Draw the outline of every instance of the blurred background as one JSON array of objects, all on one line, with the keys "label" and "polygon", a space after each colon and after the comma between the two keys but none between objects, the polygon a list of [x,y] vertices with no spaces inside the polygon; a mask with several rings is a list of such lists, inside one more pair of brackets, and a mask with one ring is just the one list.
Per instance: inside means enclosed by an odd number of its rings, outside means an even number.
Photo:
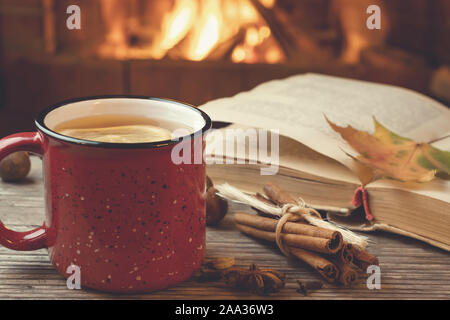
[{"label": "blurred background", "polygon": [[[213,99],[233,95],[269,80],[307,72],[315,72],[396,85],[416,90],[450,105],[450,0],[182,0],[0,0],[0,136],[24,130],[34,130],[33,118],[40,109],[62,100],[83,96],[107,94],[138,94],[172,98],[199,105]],[[77,4],[81,9],[81,30],[68,30],[66,26],[67,6]],[[375,4],[381,8],[381,30],[367,30],[367,6]]]}]

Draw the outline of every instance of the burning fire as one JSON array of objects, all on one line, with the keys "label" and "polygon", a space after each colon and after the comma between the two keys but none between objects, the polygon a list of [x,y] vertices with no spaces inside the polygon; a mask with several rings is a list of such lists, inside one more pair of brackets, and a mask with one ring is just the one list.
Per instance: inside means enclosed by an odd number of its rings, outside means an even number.
[{"label": "burning fire", "polygon": [[160,45],[163,50],[168,50],[170,49],[185,37],[191,28],[194,22],[194,17],[197,10],[197,4],[195,1],[185,0],[181,0],[176,4],[175,9],[164,17],[163,24],[163,28],[162,37]]},{"label": "burning fire", "polygon": [[203,60],[219,41],[220,33],[222,25],[222,19],[219,6],[218,1],[215,0],[211,1],[207,1],[204,6],[199,22],[194,26],[193,35],[187,54],[187,59],[198,61]]},{"label": "burning fire", "polygon": [[[161,59],[166,57],[196,61],[205,60],[231,59],[233,62],[252,63],[258,62],[275,63],[285,60],[284,53],[271,33],[270,29],[250,0],[173,0],[173,7],[162,15],[162,21],[158,30],[146,30],[142,27],[137,28],[141,33],[133,36],[142,42],[131,44],[130,37],[127,32],[125,17],[119,13],[123,9],[124,1],[103,1],[102,6],[103,17],[108,30],[106,41],[99,49],[99,55],[105,57],[124,58],[144,58]],[[275,5],[276,0],[259,0],[262,5],[269,9]],[[153,19],[153,17],[144,16],[140,19]],[[134,21],[139,20],[134,17]]]}]

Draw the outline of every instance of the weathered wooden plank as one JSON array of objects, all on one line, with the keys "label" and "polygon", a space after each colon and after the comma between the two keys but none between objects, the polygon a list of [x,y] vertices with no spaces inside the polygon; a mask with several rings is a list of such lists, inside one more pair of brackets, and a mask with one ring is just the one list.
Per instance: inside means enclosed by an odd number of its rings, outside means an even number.
[{"label": "weathered wooden plank", "polygon": [[[345,288],[334,285],[326,284],[323,289],[312,293],[307,297],[297,293],[296,279],[304,281],[321,279],[317,273],[303,263],[283,257],[275,246],[251,239],[235,230],[230,215],[223,222],[219,228],[207,228],[207,257],[228,256],[235,256],[238,266],[247,266],[251,263],[278,269],[286,273],[288,280],[285,288],[274,297],[261,297],[241,292],[232,291],[219,282],[211,283],[199,283],[188,281],[172,288],[149,294],[117,295],[99,292],[87,289],[79,291],[67,289],[64,277],[58,274],[49,261],[46,250],[39,250],[31,252],[19,252],[0,247],[0,299],[160,299],[264,299],[268,298],[285,299],[450,299],[450,254],[418,241],[384,233],[377,233],[369,236],[374,243],[370,250],[379,257],[382,276],[382,290],[368,290],[363,281],[353,288]],[[28,184],[10,184],[0,183],[0,217],[3,221],[11,222],[9,226],[17,230],[27,230],[42,223],[44,202],[40,197],[43,193],[40,159],[32,158],[33,167]]]}]

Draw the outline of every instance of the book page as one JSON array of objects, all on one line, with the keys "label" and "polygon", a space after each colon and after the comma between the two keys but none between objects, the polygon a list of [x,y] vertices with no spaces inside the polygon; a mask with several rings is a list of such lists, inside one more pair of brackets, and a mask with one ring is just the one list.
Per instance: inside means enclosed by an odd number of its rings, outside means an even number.
[{"label": "book page", "polygon": [[428,142],[443,136],[450,130],[450,111],[443,105],[425,96],[403,88],[316,74],[305,74],[265,83],[248,92],[241,93],[235,96],[212,101],[200,107],[204,111],[215,121],[223,121],[242,124],[252,127],[271,129],[278,129],[281,134],[297,140],[316,151],[336,160],[353,169],[353,162],[343,151],[353,152],[337,133],[332,130],[325,119],[325,115],[332,121],[342,126],[349,124],[358,129],[373,132],[373,116],[388,128],[401,135],[420,141]]},{"label": "book page", "polygon": [[446,138],[439,140],[431,144],[433,146],[442,150],[450,151],[450,131],[444,135]]},{"label": "book page", "polygon": [[370,193],[370,189],[378,188],[399,189],[429,197],[441,200],[450,203],[450,180],[436,178],[430,182],[424,183],[408,183],[385,179],[376,181],[371,183],[367,187]]},{"label": "book page", "polygon": [[[353,172],[338,162],[313,150],[293,139],[279,135],[279,166],[291,169],[327,179],[359,185],[359,180]],[[221,134],[207,138],[207,146],[205,150],[206,159],[212,161],[217,158],[224,158],[231,157],[235,159],[239,156],[237,149],[241,147],[246,152],[239,157],[247,163],[258,163],[258,155],[249,151],[249,147],[244,145],[238,145],[242,143],[245,144],[247,140],[235,140],[234,151],[232,155],[227,154],[226,146],[223,140],[226,136],[226,130],[231,129],[241,129],[245,130],[250,128],[245,126],[236,124],[233,124],[225,128],[220,129]]]}]

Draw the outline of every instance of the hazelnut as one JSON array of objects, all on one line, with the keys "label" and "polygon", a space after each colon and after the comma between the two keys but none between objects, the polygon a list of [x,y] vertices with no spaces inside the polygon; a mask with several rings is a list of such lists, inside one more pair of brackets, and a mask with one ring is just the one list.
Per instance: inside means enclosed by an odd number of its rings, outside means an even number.
[{"label": "hazelnut", "polygon": [[0,176],[3,181],[9,182],[13,182],[21,180],[25,178],[28,174],[30,172],[31,164],[29,156],[27,152],[16,152],[6,157],[0,161]]},{"label": "hazelnut", "polygon": [[218,224],[223,218],[226,214],[228,210],[228,205],[227,201],[216,194],[217,190],[213,187],[208,189],[206,197],[206,224],[209,226],[214,226]]}]

